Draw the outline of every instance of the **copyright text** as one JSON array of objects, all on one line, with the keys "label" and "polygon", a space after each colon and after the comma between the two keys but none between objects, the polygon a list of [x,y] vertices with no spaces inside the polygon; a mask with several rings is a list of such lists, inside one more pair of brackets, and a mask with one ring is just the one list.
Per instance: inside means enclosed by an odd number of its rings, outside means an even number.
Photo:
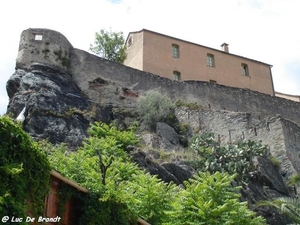
[{"label": "copyright text", "polygon": [[0,220],[4,223],[10,222],[12,223],[29,222],[36,222],[40,223],[49,222],[56,223],[60,222],[61,218],[61,217],[58,216],[53,218],[49,217],[45,217],[39,216],[38,218],[32,217],[27,216],[26,218],[11,216],[13,217],[5,216]]}]

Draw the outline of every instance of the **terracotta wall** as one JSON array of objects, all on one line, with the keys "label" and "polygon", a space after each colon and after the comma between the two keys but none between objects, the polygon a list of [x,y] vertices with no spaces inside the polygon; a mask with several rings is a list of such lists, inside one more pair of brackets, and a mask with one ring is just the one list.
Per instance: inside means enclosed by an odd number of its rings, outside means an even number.
[{"label": "terracotta wall", "polygon": [[[131,47],[127,49],[128,55],[128,60],[124,64],[131,67],[172,79],[173,79],[173,71],[179,71],[181,74],[181,80],[191,80],[212,81],[224,85],[234,87],[249,89],[272,95],[274,95],[273,84],[271,76],[271,72],[270,65],[231,54],[223,51],[210,48],[152,32],[150,31],[144,30],[141,32],[129,34],[132,39]],[[134,54],[134,59],[132,55],[133,48],[136,53],[138,48],[141,49],[141,43],[136,41],[141,34],[143,34],[142,52],[144,53]],[[174,58],[172,54],[172,44],[175,44],[179,46],[179,58]],[[207,66],[207,54],[210,54],[214,56],[215,66],[213,67]],[[248,66],[249,76],[242,75],[242,69],[241,64],[245,64]],[[143,68],[135,66],[134,61],[140,61],[142,57]]]},{"label": "terracotta wall", "polygon": [[136,33],[134,34],[129,36],[127,40],[127,57],[124,62],[124,64],[137,69],[142,70],[143,70],[143,33]]}]

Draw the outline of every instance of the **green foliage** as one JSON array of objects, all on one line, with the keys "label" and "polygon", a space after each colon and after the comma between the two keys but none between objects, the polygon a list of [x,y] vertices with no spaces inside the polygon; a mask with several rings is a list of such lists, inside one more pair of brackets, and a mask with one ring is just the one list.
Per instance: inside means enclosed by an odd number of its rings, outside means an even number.
[{"label": "green foliage", "polygon": [[100,138],[98,139],[104,138],[102,139],[109,138],[113,138],[118,146],[124,151],[127,151],[127,147],[131,145],[137,145],[139,142],[135,134],[131,129],[127,131],[120,130],[115,126],[113,124],[109,125],[103,123],[95,122],[96,123],[92,124],[88,131],[89,134],[94,138]]},{"label": "green foliage", "polygon": [[73,187],[68,184],[62,182],[60,185],[58,190],[57,193],[59,201],[58,202],[57,215],[61,217],[62,219],[65,214],[66,207],[66,203],[73,197],[78,195],[79,191]]},{"label": "green foliage", "polygon": [[0,219],[4,216],[12,216],[25,217],[29,211],[35,215],[42,215],[43,209],[44,199],[47,194],[49,189],[50,167],[49,163],[45,154],[21,127],[21,124],[15,122],[6,116],[0,116],[0,147],[1,145],[0,155]]},{"label": "green foliage", "polygon": [[293,175],[292,175],[288,182],[288,185],[292,186],[297,185],[300,183],[300,174],[298,173]]},{"label": "green foliage", "polygon": [[[150,222],[157,224],[167,220],[166,210],[170,208],[172,197],[173,184],[167,184],[163,182],[156,177],[151,176],[138,168],[136,164],[132,162],[124,150],[130,145],[137,144],[137,140],[132,131],[120,131],[115,126],[98,123],[94,123],[89,130],[90,136],[85,142],[83,147],[76,152],[67,153],[64,144],[56,148],[44,145],[48,150],[49,159],[54,168],[66,176],[72,179],[88,189],[91,194],[82,197],[81,211],[82,210],[81,224],[127,224],[131,221],[135,221],[138,216],[145,218]],[[105,182],[103,182],[103,172],[101,169],[101,164],[106,165],[105,178]],[[101,158],[99,156],[100,152]]]},{"label": "green foliage", "polygon": [[65,145],[60,145],[55,148],[50,146],[47,151],[48,153],[48,158],[52,168],[58,171],[65,176],[75,181],[88,189],[93,189],[96,182],[100,182],[99,170],[98,163],[98,158],[95,156],[91,157],[81,150],[74,152],[68,153],[67,149],[66,149]]},{"label": "green foliage", "polygon": [[256,205],[259,206],[267,206],[275,208],[278,211],[283,214],[287,216],[296,223],[299,224],[300,222],[300,200],[297,198],[284,197],[281,197],[270,200],[265,201],[261,201]]},{"label": "green foliage", "polygon": [[179,188],[174,185],[173,183],[167,184],[163,182],[155,176],[151,176],[150,174],[140,173],[135,176],[135,180],[131,183],[130,188],[135,192],[130,195],[134,198],[130,203],[130,208],[133,210],[138,212],[138,216],[140,216],[152,224],[162,224],[170,219],[167,212],[171,210],[171,204],[175,197],[176,192]]},{"label": "green foliage", "polygon": [[80,208],[82,215],[79,220],[79,224],[86,225],[97,225],[101,224],[110,225],[130,225],[131,220],[135,220],[132,218],[128,218],[128,208],[126,204],[121,202],[117,202],[113,200],[101,201],[99,199],[99,194],[92,192],[87,195],[82,196],[82,200]]},{"label": "green foliage", "polygon": [[162,121],[168,116],[170,116],[171,109],[174,108],[174,104],[171,102],[170,98],[156,90],[149,90],[144,96],[140,96],[138,99],[137,108],[138,114],[140,115],[142,122],[143,125],[153,130],[155,129],[155,126],[157,122]]},{"label": "green foliage", "polygon": [[195,110],[202,109],[203,107],[197,103],[196,102],[192,103],[184,102],[180,100],[177,100],[175,104],[177,107],[186,107],[191,110]]},{"label": "green foliage", "polygon": [[218,225],[221,224],[236,225],[234,224],[253,225],[266,224],[262,217],[257,217],[255,213],[251,211],[247,208],[247,203],[239,201],[240,194],[238,194],[240,187],[232,187],[231,184],[235,175],[221,174],[223,173],[216,172],[215,174],[205,173],[200,173],[188,181],[184,183],[186,188],[187,189],[179,191],[177,200],[173,203],[175,210],[170,212],[172,220],[168,224],[180,225],[185,224],[193,225],[200,224]]},{"label": "green foliage", "polygon": [[[81,215],[80,224],[89,225],[103,224],[112,225],[122,224],[127,225],[134,221],[140,216],[152,224],[218,224],[252,224],[263,224],[264,220],[260,217],[255,217],[255,213],[247,209],[246,203],[239,203],[238,187],[233,188],[230,184],[235,176],[218,173],[210,175],[201,173],[185,183],[186,189],[182,189],[172,184],[167,184],[156,177],[146,173],[133,163],[125,151],[129,145],[135,145],[138,141],[132,131],[122,131],[111,125],[96,123],[88,130],[91,135],[77,152],[68,153],[63,145],[56,148],[47,146],[50,161],[53,166],[64,175],[72,179],[89,190],[89,193],[81,196],[80,210]],[[106,171],[101,170],[101,165],[105,167]],[[103,181],[103,176],[105,171],[105,183]]]},{"label": "green foliage", "polygon": [[108,31],[101,29],[99,33],[97,31],[95,34],[95,38],[94,45],[90,45],[90,50],[101,57],[110,60],[121,63],[123,63],[127,56],[125,50],[126,52],[126,48],[124,44],[124,40],[123,33],[121,32],[114,32],[110,30]]},{"label": "green foliage", "polygon": [[268,148],[259,142],[249,141],[251,140],[245,141],[240,140],[237,143],[222,145],[214,140],[215,139],[213,134],[200,134],[193,139],[190,146],[196,153],[200,155],[197,168],[201,171],[209,171],[212,173],[219,171],[220,172],[227,172],[230,174],[238,173],[237,181],[247,181],[248,174],[251,170],[251,157],[256,156],[266,156],[268,152]]},{"label": "green foliage", "polygon": [[[132,190],[127,190],[125,184],[130,180],[133,175],[140,172],[139,168],[131,162],[125,151],[128,146],[137,144],[138,140],[132,131],[120,131],[115,126],[98,123],[94,123],[88,131],[91,135],[84,143],[83,147],[76,152],[68,153],[64,145],[58,147],[53,149],[48,145],[49,160],[54,168],[66,176],[72,179],[89,190],[90,194],[82,199],[82,213],[81,224],[127,224],[135,218],[136,212],[130,211],[128,207],[128,193]],[[87,197],[90,201],[85,201]]]},{"label": "green foliage", "polygon": [[280,161],[278,160],[279,159],[273,156],[270,156],[270,160],[273,164],[273,165],[278,167],[280,165]]}]

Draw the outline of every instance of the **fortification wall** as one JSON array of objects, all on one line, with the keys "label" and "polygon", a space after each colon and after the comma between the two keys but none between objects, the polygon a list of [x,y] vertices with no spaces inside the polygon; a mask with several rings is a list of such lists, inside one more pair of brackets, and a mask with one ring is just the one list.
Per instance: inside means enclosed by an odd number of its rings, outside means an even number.
[{"label": "fortification wall", "polygon": [[[300,103],[249,90],[224,86],[207,82],[197,81],[187,81],[183,82],[171,80],[163,77],[131,68],[115,62],[109,61],[78,49],[73,48],[70,42],[60,33],[52,30],[44,29],[29,29],[22,32],[17,61],[17,67],[28,69],[34,63],[41,63],[59,68],[59,69],[72,75],[73,79],[82,90],[95,102],[112,101],[116,103],[130,103],[133,107],[138,95],[142,94],[151,89],[159,89],[171,98],[175,100],[181,100],[185,102],[195,102],[206,108],[218,110],[225,110],[237,112],[246,112],[260,116],[266,116],[279,114],[282,117],[300,124]],[[91,88],[91,84],[100,79],[111,85],[103,92],[103,82],[95,89]],[[134,96],[127,99],[120,95],[120,89],[124,88],[133,92]]]},{"label": "fortification wall", "polygon": [[[246,112],[260,116],[274,116],[278,114],[282,117],[300,124],[300,103],[249,90],[224,86],[207,82],[195,81],[190,81],[180,82],[161,77],[156,75],[131,68],[118,63],[112,62],[98,57],[81,50],[73,49],[71,56],[71,63],[70,71],[74,79],[82,90],[86,92],[95,102],[100,100],[95,98],[117,99],[113,93],[116,93],[116,90],[111,92],[111,95],[95,95],[95,91],[90,90],[89,83],[99,78],[106,80],[120,87],[125,87],[136,93],[142,94],[149,90],[158,88],[173,99],[178,99],[187,102],[196,102],[205,108],[209,108],[217,110],[225,110],[237,112]],[[133,98],[131,104],[135,103]]]},{"label": "fortification wall", "polygon": [[68,70],[69,62],[70,50],[73,48],[70,42],[60,33],[52,30],[46,29],[33,29],[29,28],[31,29],[24,30],[21,35],[16,65],[17,68],[25,69],[29,69],[33,63],[41,63],[55,67],[61,70],[66,72]]},{"label": "fortification wall", "polygon": [[299,143],[300,131],[300,127],[293,123],[278,116],[270,117],[266,117],[263,119],[249,113],[233,112],[222,110],[191,110],[184,108],[177,108],[175,112],[177,117],[181,123],[187,123],[190,125],[192,136],[199,132],[204,133],[213,133],[215,136],[215,140],[224,144],[234,142],[238,140],[247,140],[260,141],[269,147],[271,155],[277,158],[280,163],[280,170],[286,181],[295,173],[300,173]]}]

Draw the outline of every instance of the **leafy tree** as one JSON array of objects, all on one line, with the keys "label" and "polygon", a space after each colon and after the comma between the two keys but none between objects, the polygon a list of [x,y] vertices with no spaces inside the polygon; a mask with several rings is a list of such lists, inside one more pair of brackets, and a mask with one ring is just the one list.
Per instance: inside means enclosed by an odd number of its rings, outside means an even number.
[{"label": "leafy tree", "polygon": [[175,184],[171,183],[168,184],[157,178],[157,176],[153,176],[148,173],[140,173],[134,177],[134,182],[130,183],[130,188],[133,192],[132,191],[131,195],[134,199],[131,201],[129,206],[134,210],[137,211],[139,216],[140,216],[152,224],[162,224],[169,221],[168,211],[170,211],[172,207],[171,205],[174,200],[179,188]]},{"label": "leafy tree", "polygon": [[268,146],[263,145],[259,142],[249,141],[251,140],[245,141],[241,140],[235,143],[230,143],[223,145],[216,141],[213,134],[209,133],[210,134],[201,134],[193,138],[190,146],[200,157],[197,158],[197,168],[201,171],[209,171],[212,173],[219,171],[220,172],[226,172],[230,174],[238,173],[237,181],[247,181],[248,174],[251,170],[251,157],[256,156],[266,156],[268,153]]},{"label": "leafy tree", "polygon": [[135,164],[131,162],[125,151],[129,145],[137,144],[138,140],[132,131],[120,131],[114,126],[101,123],[94,123],[88,131],[92,135],[85,140],[83,147],[76,152],[68,153],[64,145],[56,149],[51,149],[51,146],[48,146],[48,151],[49,159],[54,168],[66,176],[74,180],[89,190],[91,194],[83,197],[81,210],[83,215],[80,222],[82,224],[122,224],[126,225],[136,217],[136,212],[129,210],[128,204],[130,198],[128,194],[132,190],[128,190],[126,184],[134,174],[141,172]]},{"label": "leafy tree", "polygon": [[231,184],[235,176],[216,172],[215,174],[205,173],[200,173],[184,183],[186,188],[180,192],[179,192],[177,201],[173,203],[175,210],[170,212],[171,218],[172,218],[168,224],[180,225],[184,224],[188,225],[205,224],[214,225],[225,224],[232,225],[236,224],[253,225],[266,224],[264,219],[248,209],[246,202],[239,202],[240,194],[238,194],[240,187],[232,187]]},{"label": "leafy tree", "polygon": [[129,160],[128,156],[126,153],[127,147],[131,145],[135,145],[139,142],[135,135],[132,131],[123,131],[119,130],[113,125],[108,125],[103,123],[95,122],[88,130],[88,132],[91,136],[85,140],[83,147],[76,152],[68,153],[64,145],[61,146],[53,150],[48,146],[49,161],[51,162],[52,166],[66,176],[73,179],[77,182],[86,187],[94,191],[93,184],[99,182],[103,185],[107,185],[106,178],[108,173],[110,173],[109,169],[114,169],[115,164],[119,164],[122,162],[128,162]]},{"label": "leafy tree", "polygon": [[[157,224],[167,220],[166,210],[170,208],[174,184],[167,184],[163,182],[156,177],[153,177],[138,168],[125,151],[129,145],[136,145],[138,141],[132,131],[123,131],[119,130],[114,126],[100,123],[96,123],[90,126],[89,132],[91,135],[85,142],[83,147],[76,152],[67,153],[64,144],[53,150],[51,146],[46,146],[50,161],[55,168],[66,176],[74,180],[83,186],[89,189],[90,194],[83,197],[81,224],[127,224],[139,216]],[[103,182],[103,170],[101,170],[101,165],[106,166],[105,177],[105,182]],[[102,154],[100,159],[98,154]]]},{"label": "leafy tree", "polygon": [[110,167],[115,159],[126,159],[127,156],[125,151],[126,151],[128,146],[133,145],[138,143],[138,139],[137,139],[132,131],[119,131],[115,126],[111,125],[101,124],[96,122],[89,130],[89,132],[92,136],[88,139],[85,145],[91,155],[97,155],[99,160],[99,165],[102,178],[102,184],[105,185],[106,183],[106,176],[108,168]]},{"label": "leafy tree", "polygon": [[110,60],[121,63],[123,63],[126,58],[126,48],[124,44],[123,32],[114,32],[110,30],[108,31],[101,29],[99,33],[97,31],[95,34],[95,38],[94,45],[90,45],[90,50],[101,57]]},{"label": "leafy tree", "polygon": [[141,118],[143,126],[150,127],[153,131],[155,128],[156,123],[165,119],[170,113],[172,108],[174,108],[174,104],[171,101],[169,97],[160,93],[159,91],[155,90],[149,90],[144,96],[140,96],[138,100],[137,106],[137,110]]},{"label": "leafy tree", "polygon": [[[234,177],[226,174],[217,173],[212,175],[201,173],[185,183],[186,190],[171,184],[166,184],[155,176],[150,175],[139,169],[137,165],[131,161],[129,155],[125,152],[130,145],[136,145],[138,141],[132,131],[122,131],[111,125],[94,123],[88,131],[91,135],[85,142],[83,147],[76,152],[68,153],[63,145],[56,150],[48,150],[50,161],[56,169],[88,189],[90,194],[82,196],[81,210],[82,216],[79,224],[91,225],[102,224],[122,224],[127,225],[138,217],[142,217],[152,224],[218,224],[234,224],[232,221],[238,222],[236,224],[263,224],[263,218],[255,217],[255,213],[247,209],[246,203],[239,203],[239,187],[232,188],[231,183]],[[106,165],[105,178],[103,183],[103,171],[100,164]]]},{"label": "leafy tree", "polygon": [[4,216],[10,216],[26,217],[30,211],[34,215],[40,215],[43,211],[43,205],[45,196],[48,194],[50,173],[50,166],[46,156],[44,153],[22,128],[20,123],[15,122],[6,116],[1,116],[0,119],[0,176],[0,219]]},{"label": "leafy tree", "polygon": [[95,122],[96,123],[92,124],[88,131],[88,132],[92,137],[99,138],[106,138],[110,137],[115,139],[116,143],[123,151],[127,151],[127,147],[131,145],[137,145],[139,142],[135,134],[132,130],[126,131],[118,129],[115,125],[112,124],[108,125],[103,123]]}]

